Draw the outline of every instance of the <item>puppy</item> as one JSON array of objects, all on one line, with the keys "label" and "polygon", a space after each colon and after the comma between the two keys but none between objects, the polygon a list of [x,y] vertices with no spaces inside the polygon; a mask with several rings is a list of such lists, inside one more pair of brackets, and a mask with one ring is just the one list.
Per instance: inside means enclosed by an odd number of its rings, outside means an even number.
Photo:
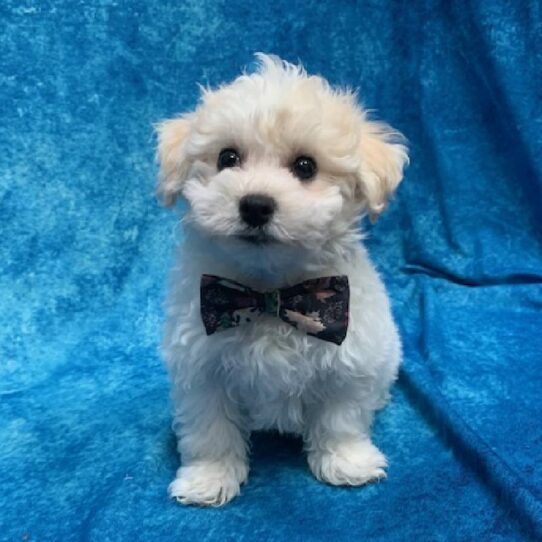
[{"label": "puppy", "polygon": [[317,479],[330,484],[356,486],[384,478],[386,458],[371,441],[370,430],[374,412],[386,403],[401,360],[401,345],[385,289],[360,240],[359,221],[364,214],[376,218],[401,180],[408,153],[399,134],[383,123],[369,120],[351,92],[331,88],[326,81],[278,58],[259,54],[259,69],[215,90],[204,89],[196,110],[158,125],[159,195],[167,206],[181,198],[185,199],[184,236],[172,274],[163,351],[172,381],[175,431],[182,464],[169,488],[170,495],[183,504],[222,505],[237,495],[248,474],[248,441],[251,431],[272,429],[302,435],[310,469]]}]

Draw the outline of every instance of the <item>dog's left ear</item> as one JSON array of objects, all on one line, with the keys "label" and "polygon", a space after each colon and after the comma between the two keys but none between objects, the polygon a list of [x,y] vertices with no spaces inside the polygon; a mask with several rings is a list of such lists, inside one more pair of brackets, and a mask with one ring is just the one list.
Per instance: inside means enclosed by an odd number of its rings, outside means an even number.
[{"label": "dog's left ear", "polygon": [[157,192],[159,199],[167,206],[172,206],[175,202],[181,188],[181,185],[187,173],[187,167],[183,147],[188,135],[190,131],[190,120],[188,116],[184,116],[160,122],[156,127],[158,136],[158,144],[157,155],[160,167],[159,178],[159,182]]},{"label": "dog's left ear", "polygon": [[390,196],[395,190],[403,178],[403,169],[408,163],[408,155],[404,137],[399,132],[395,131],[388,125],[382,122],[364,120],[360,138],[360,158],[361,164],[359,175],[358,196],[367,209],[370,219],[374,221],[384,209]]}]

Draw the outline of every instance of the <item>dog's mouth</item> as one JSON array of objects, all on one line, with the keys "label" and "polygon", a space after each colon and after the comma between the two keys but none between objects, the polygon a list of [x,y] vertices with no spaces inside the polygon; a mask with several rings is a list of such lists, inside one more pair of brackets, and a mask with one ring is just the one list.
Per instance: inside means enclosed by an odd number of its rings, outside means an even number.
[{"label": "dog's mouth", "polygon": [[271,236],[266,232],[262,230],[257,230],[253,232],[252,231],[243,233],[238,235],[237,238],[243,242],[251,244],[257,246],[264,246],[273,243],[277,242],[275,238]]}]

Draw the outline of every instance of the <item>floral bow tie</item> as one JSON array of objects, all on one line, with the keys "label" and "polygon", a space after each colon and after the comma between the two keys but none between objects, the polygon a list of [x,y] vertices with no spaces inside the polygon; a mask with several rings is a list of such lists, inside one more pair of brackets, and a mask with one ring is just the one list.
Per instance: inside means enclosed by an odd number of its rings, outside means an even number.
[{"label": "floral bow tie", "polygon": [[293,286],[267,292],[259,292],[237,282],[217,276],[203,274],[201,280],[200,295],[202,320],[208,335],[250,322],[260,315],[265,314],[277,317],[296,328],[312,336],[340,345],[346,337],[349,311],[349,285],[347,276],[332,276],[308,280]]}]

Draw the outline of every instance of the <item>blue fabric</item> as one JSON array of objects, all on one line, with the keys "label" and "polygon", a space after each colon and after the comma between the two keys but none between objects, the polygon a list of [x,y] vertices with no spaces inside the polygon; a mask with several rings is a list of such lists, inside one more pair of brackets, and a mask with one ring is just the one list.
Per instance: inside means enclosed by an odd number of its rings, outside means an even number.
[{"label": "blue fabric", "polygon": [[[336,1],[332,2],[276,0],[268,3],[197,0],[186,2],[5,0],[0,8],[0,218],[0,539],[12,541],[221,540],[525,540],[542,538],[542,120],[542,16],[540,2]],[[391,208],[370,232],[369,247],[387,282],[405,342],[405,362],[391,405],[377,417],[374,438],[391,459],[387,481],[361,489],[333,488],[316,482],[309,474],[299,440],[275,435],[254,436],[251,478],[241,497],[222,509],[183,508],[167,499],[166,488],[178,464],[170,425],[167,378],[158,353],[165,280],[175,241],[175,216],[159,207],[153,196],[155,174],[152,123],[195,106],[198,82],[214,84],[234,78],[258,50],[279,54],[325,76],[333,83],[358,87],[365,104],[409,137],[412,164]]]}]

